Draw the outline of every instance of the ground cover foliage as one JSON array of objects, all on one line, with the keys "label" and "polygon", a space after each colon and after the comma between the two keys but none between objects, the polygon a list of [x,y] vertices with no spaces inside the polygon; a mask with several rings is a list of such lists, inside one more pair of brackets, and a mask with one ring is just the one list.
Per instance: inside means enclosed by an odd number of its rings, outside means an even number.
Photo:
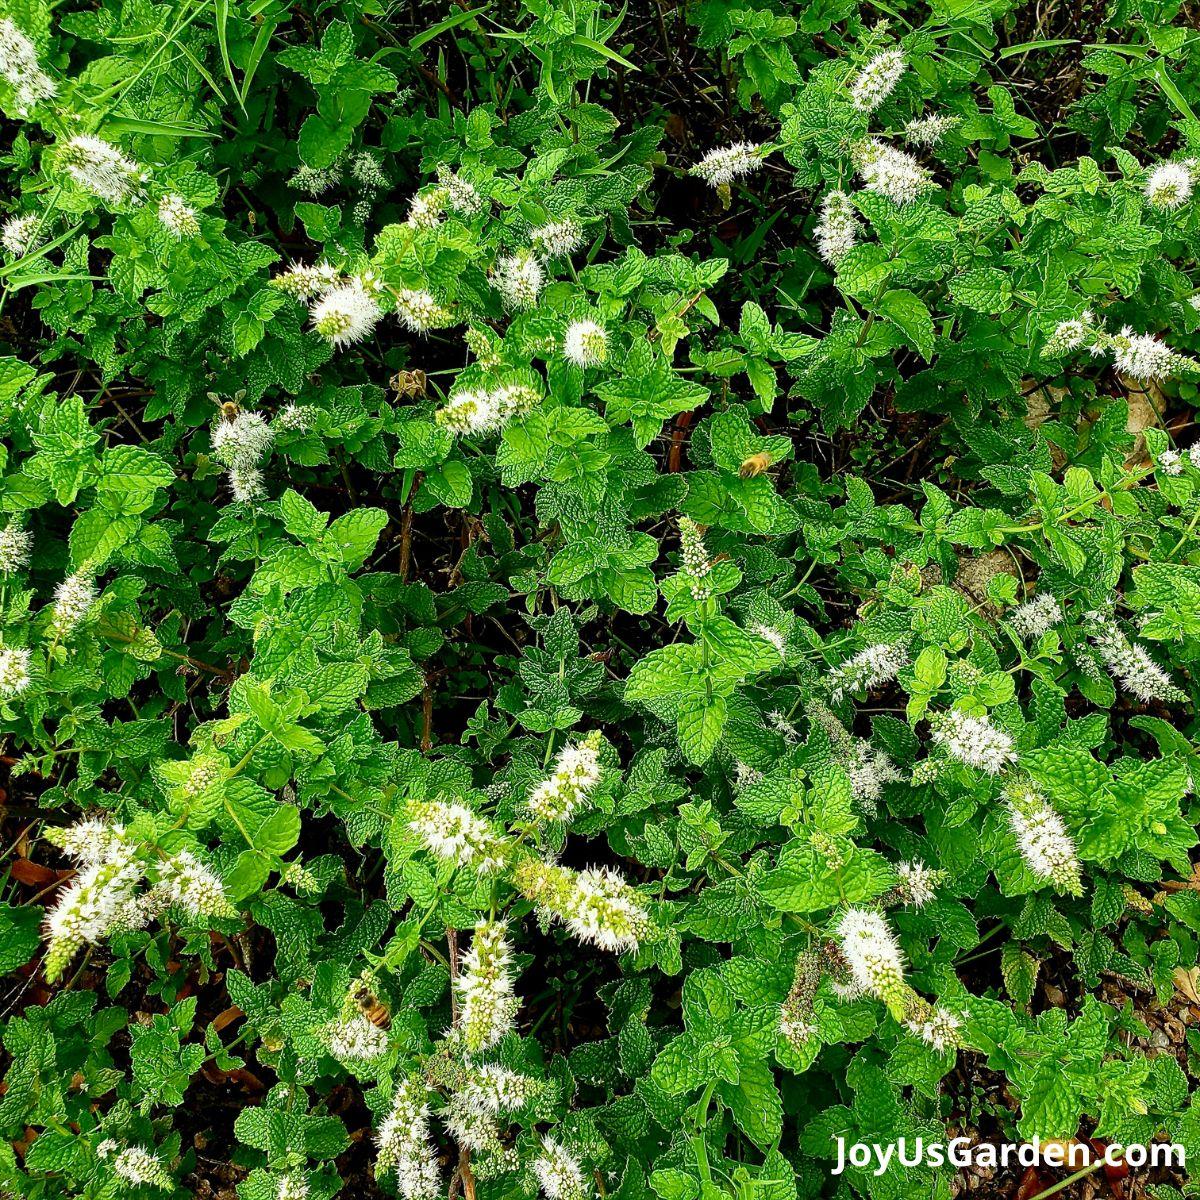
[{"label": "ground cover foliage", "polygon": [[[1163,0],[1074,5],[952,0],[925,3],[528,0],[453,6],[224,0],[4,0],[0,15],[0,420],[0,721],[3,786],[1,1190],[16,1196],[618,1200],[1037,1196],[1065,1177],[1051,1167],[968,1176],[926,1166],[832,1176],[836,1138],[1175,1140],[1200,1157],[1197,833],[1195,706],[1200,645],[1200,457],[1192,414],[1200,378],[1200,68],[1196,10]],[[1061,1195],[1194,1195],[1185,1172],[1091,1172]]]}]

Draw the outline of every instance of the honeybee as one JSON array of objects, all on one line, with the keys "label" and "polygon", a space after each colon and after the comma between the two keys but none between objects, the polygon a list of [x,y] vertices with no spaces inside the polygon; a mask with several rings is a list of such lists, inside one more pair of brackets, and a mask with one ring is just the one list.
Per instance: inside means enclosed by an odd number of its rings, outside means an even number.
[{"label": "honeybee", "polygon": [[772,464],[772,456],[766,452],[760,452],[746,458],[739,467],[739,476],[744,479],[760,475],[767,471]]},{"label": "honeybee", "polygon": [[399,397],[413,398],[424,396],[426,392],[427,381],[425,372],[420,369],[398,371],[390,380],[390,385]]},{"label": "honeybee", "polygon": [[210,399],[218,405],[223,421],[233,421],[241,411],[240,402],[246,394],[244,390],[240,390],[230,399],[222,401],[216,393],[208,393]]},{"label": "honeybee", "polygon": [[391,1025],[391,1014],[387,1006],[364,985],[361,981],[356,987],[353,998],[360,1012],[371,1024],[384,1031],[388,1030]]}]

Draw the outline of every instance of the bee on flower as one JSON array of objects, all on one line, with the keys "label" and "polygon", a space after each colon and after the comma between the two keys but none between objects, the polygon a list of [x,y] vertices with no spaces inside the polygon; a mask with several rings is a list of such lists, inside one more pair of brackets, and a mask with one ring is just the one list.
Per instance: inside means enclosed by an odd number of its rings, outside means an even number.
[{"label": "bee on flower", "polygon": [[386,1054],[389,1046],[389,1037],[387,1031],[376,1026],[362,1013],[352,1013],[326,1027],[325,1035],[332,1055],[340,1061],[359,1063],[374,1061]]}]

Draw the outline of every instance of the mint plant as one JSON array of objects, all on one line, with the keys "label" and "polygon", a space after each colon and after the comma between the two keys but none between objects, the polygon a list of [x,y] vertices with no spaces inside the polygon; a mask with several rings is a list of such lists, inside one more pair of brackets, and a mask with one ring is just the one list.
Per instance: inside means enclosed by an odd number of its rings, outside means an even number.
[{"label": "mint plant", "polygon": [[[840,1145],[908,1140],[1200,1146],[1200,1045],[1188,1027],[1200,990],[1196,695],[1200,676],[1200,73],[1195,13],[1170,0],[1069,13],[1013,3],[917,6],[556,3],[395,9],[369,4],[0,0],[0,421],[0,817],[5,822],[0,1190],[20,1197],[479,1200],[791,1200],[958,1196],[967,1184],[951,1162],[836,1167]],[[1098,1157],[1076,1179],[1047,1161],[987,1178],[995,1197],[1200,1194],[1184,1168],[1104,1169]]]}]

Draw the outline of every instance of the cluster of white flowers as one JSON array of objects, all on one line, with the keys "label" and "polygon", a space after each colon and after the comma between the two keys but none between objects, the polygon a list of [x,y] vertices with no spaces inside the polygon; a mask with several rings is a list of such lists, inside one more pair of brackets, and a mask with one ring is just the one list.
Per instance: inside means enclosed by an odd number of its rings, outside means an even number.
[{"label": "cluster of white flowers", "polygon": [[505,845],[484,820],[464,805],[440,800],[413,800],[408,807],[408,824],[431,852],[442,858],[454,861],[460,866],[486,873],[499,869],[504,863]]},{"label": "cluster of white flowers", "polygon": [[864,738],[851,738],[842,760],[849,779],[853,797],[870,811],[881,797],[883,788],[887,783],[899,781],[902,777],[886,752],[878,749]]},{"label": "cluster of white flowers", "polygon": [[169,1188],[173,1185],[170,1176],[157,1156],[141,1146],[129,1146],[119,1152],[113,1162],[113,1171],[121,1179],[134,1186],[149,1184],[161,1188]]},{"label": "cluster of white flowers", "polygon": [[134,899],[134,893],[145,872],[131,847],[119,842],[115,849],[105,858],[86,866],[60,894],[54,906],[46,916],[44,930],[48,945],[43,968],[46,979],[52,982],[59,978],[73,957],[84,945],[97,943],[110,932],[123,925],[126,909]]},{"label": "cluster of white flowers", "polygon": [[501,922],[483,921],[476,926],[470,948],[463,956],[457,987],[461,1008],[459,1029],[467,1052],[473,1054],[495,1046],[512,1027],[518,1004],[513,992],[512,950],[507,940],[505,927]]},{"label": "cluster of white flowers", "polygon": [[313,330],[336,348],[354,343],[369,336],[383,314],[379,301],[379,284],[368,272],[339,283],[323,292],[310,309],[310,320]]},{"label": "cluster of white flowers", "polygon": [[380,1173],[395,1170],[398,1188],[403,1200],[436,1200],[440,1189],[440,1174],[436,1151],[430,1136],[427,1090],[417,1079],[406,1079],[399,1084],[391,1109],[377,1135],[377,1169]]},{"label": "cluster of white flowers", "polygon": [[533,1172],[547,1200],[585,1200],[589,1193],[579,1161],[559,1142],[546,1135],[542,1143],[542,1152],[533,1164]]},{"label": "cluster of white flowers", "polygon": [[1095,314],[1088,308],[1075,317],[1059,322],[1043,349],[1042,354],[1047,357],[1058,357],[1075,350],[1089,342],[1093,343],[1097,332]]},{"label": "cluster of white flowers", "polygon": [[[500,1169],[507,1170],[518,1164],[514,1149],[503,1144],[499,1114],[517,1112],[540,1087],[534,1079],[496,1064],[488,1064],[472,1070],[465,1084],[451,1095],[449,1103],[441,1115],[448,1130],[460,1145],[495,1163],[498,1158],[503,1164]],[[480,1160],[475,1163],[477,1178],[482,1177],[492,1164]]]},{"label": "cluster of white flowers", "polygon": [[1197,180],[1200,176],[1200,159],[1191,157],[1186,159],[1160,163],[1149,172],[1145,186],[1144,193],[1147,202],[1152,208],[1168,211],[1181,207],[1192,197]]},{"label": "cluster of white flowers", "polygon": [[446,189],[448,206],[452,212],[465,216],[475,215],[484,208],[484,201],[478,190],[470,181],[455,173],[444,164],[438,166],[438,181]]},{"label": "cluster of white flowers", "polygon": [[1051,882],[1058,891],[1073,895],[1081,894],[1080,866],[1075,843],[1059,815],[1044,798],[1029,784],[1023,783],[1010,788],[1007,794],[1009,822],[1023,860],[1036,877]]},{"label": "cluster of white flowers", "polygon": [[1179,702],[1186,699],[1186,694],[1174,686],[1167,671],[1156,663],[1141,644],[1130,641],[1113,619],[1109,611],[1095,610],[1085,614],[1085,621],[1093,644],[1108,671],[1117,679],[1124,689],[1145,703],[1155,700]]},{"label": "cluster of white flowers", "polygon": [[52,636],[59,640],[67,638],[86,618],[97,598],[97,590],[90,577],[80,572],[66,577],[55,589],[49,630]]},{"label": "cluster of white flowers", "polygon": [[1193,361],[1173,351],[1168,346],[1151,335],[1134,333],[1131,327],[1125,325],[1117,335],[1107,339],[1107,347],[1111,350],[1116,368],[1125,375],[1143,384],[1159,381],[1175,375],[1181,366],[1195,367]]},{"label": "cluster of white flowers", "polygon": [[936,889],[945,881],[945,872],[931,868],[920,860],[900,862],[895,868],[899,880],[896,890],[899,898],[903,903],[915,908],[922,908],[936,897]]},{"label": "cluster of white flowers", "polygon": [[545,282],[545,273],[540,260],[531,250],[521,250],[514,254],[503,256],[497,260],[492,275],[492,281],[507,308],[514,310],[528,309],[536,305]]},{"label": "cluster of white flowers", "polygon": [[584,231],[579,222],[573,219],[568,218],[549,222],[532,230],[530,234],[530,239],[535,250],[540,257],[547,260],[565,257],[575,252],[584,243]]},{"label": "cluster of white flowers", "polygon": [[563,356],[571,363],[582,368],[586,368],[602,364],[608,359],[608,334],[602,325],[590,319],[573,321],[567,328],[563,344]]},{"label": "cluster of white flowers", "polygon": [[557,755],[551,775],[534,789],[528,798],[528,807],[538,822],[568,822],[583,804],[600,779],[599,747],[600,735],[594,732],[581,741],[564,747]]},{"label": "cluster of white flowers", "polygon": [[158,883],[155,891],[164,903],[178,909],[193,918],[234,918],[239,912],[229,899],[221,879],[211,868],[199,860],[191,851],[181,850],[166,861],[158,870]]},{"label": "cluster of white flowers", "polygon": [[379,191],[388,187],[390,182],[378,157],[370,150],[361,150],[352,159],[350,173],[355,184],[362,190],[369,193]]},{"label": "cluster of white flowers", "polygon": [[411,331],[421,333],[453,322],[454,316],[451,310],[437,301],[429,291],[416,289],[401,289],[395,295],[395,309],[397,317],[403,326]]},{"label": "cluster of white flowers", "polygon": [[846,692],[867,692],[893,680],[902,668],[908,665],[909,659],[906,647],[900,644],[877,643],[866,647],[844,662],[829,675],[829,686],[834,702],[840,701]]},{"label": "cluster of white flowers", "polygon": [[15,522],[11,522],[0,531],[0,573],[11,574],[22,569],[28,565],[31,559],[33,546],[33,535]]},{"label": "cluster of white flowers", "polygon": [[762,146],[758,144],[739,142],[728,147],[712,150],[699,162],[691,168],[691,174],[699,177],[715,188],[729,185],[734,179],[751,173],[761,168],[763,164]]},{"label": "cluster of white flowers", "polygon": [[412,198],[406,223],[413,229],[430,229],[436,227],[440,222],[449,200],[449,188],[439,186],[419,192]]},{"label": "cluster of white flowers", "polygon": [[0,699],[7,700],[25,690],[31,682],[30,666],[32,653],[26,648],[0,647]]},{"label": "cluster of white flowers", "polygon": [[43,219],[39,213],[26,213],[8,218],[0,229],[0,243],[8,255],[14,258],[20,258],[37,247],[43,239],[39,232]]},{"label": "cluster of white flowers", "polygon": [[176,239],[197,236],[200,227],[195,209],[185,201],[183,197],[175,193],[168,193],[160,199],[157,211],[158,218],[163,227]]},{"label": "cluster of white flowers", "polygon": [[89,135],[78,135],[71,138],[60,152],[60,162],[69,175],[83,188],[113,206],[121,207],[141,200],[143,196],[143,184],[148,177],[146,172],[117,148],[100,138]]},{"label": "cluster of white flowers", "polygon": [[937,1052],[941,1053],[958,1048],[961,1044],[960,1032],[963,1022],[960,1016],[941,1006],[937,1006],[911,1018],[905,1023],[907,1028]]},{"label": "cluster of white flowers", "polygon": [[786,636],[782,631],[764,622],[758,621],[749,626],[750,632],[770,643],[782,659],[786,657]]},{"label": "cluster of white flowers", "polygon": [[293,264],[285,271],[271,280],[271,285],[296,300],[306,302],[314,297],[322,295],[337,285],[341,277],[340,271],[330,263],[323,261],[312,266]]},{"label": "cluster of white flowers", "polygon": [[1008,619],[1013,629],[1022,640],[1031,641],[1041,637],[1046,632],[1063,621],[1064,613],[1057,599],[1050,592],[1040,592],[1031,599],[1024,602],[1008,615]]},{"label": "cluster of white flowers", "polygon": [[290,1172],[279,1177],[276,1186],[275,1200],[308,1200],[309,1194],[308,1182],[304,1175],[298,1172]]},{"label": "cluster of white flowers", "polygon": [[541,401],[541,396],[535,389],[525,383],[513,383],[489,390],[465,390],[453,393],[435,414],[435,421],[453,433],[463,436],[484,436],[498,432],[510,421],[526,414]]},{"label": "cluster of white flowers", "polygon": [[36,48],[33,42],[10,18],[0,18],[0,75],[13,89],[15,113],[18,117],[25,117],[38,104],[53,97],[57,90],[56,84],[41,68]]},{"label": "cluster of white flowers", "polygon": [[955,708],[931,718],[933,740],[944,748],[950,756],[962,763],[992,775],[1000,773],[1004,767],[1017,759],[1013,738],[996,728],[986,716],[978,717],[971,716]]},{"label": "cluster of white flowers", "polygon": [[826,194],[822,201],[820,216],[814,230],[817,241],[818,252],[825,261],[835,265],[856,243],[862,227],[850,198],[845,192],[835,189]]},{"label": "cluster of white flowers", "polygon": [[701,528],[690,518],[685,516],[679,519],[679,527],[681,551],[681,573],[686,579],[695,598],[701,600],[713,595],[710,579],[711,567]]},{"label": "cluster of white flowers", "polygon": [[374,1024],[363,1013],[354,1013],[330,1024],[326,1029],[326,1036],[331,1054],[337,1059],[347,1062],[368,1062],[380,1058],[387,1052],[389,1043],[388,1033]]},{"label": "cluster of white flowers", "polygon": [[1152,335],[1135,333],[1127,324],[1115,335],[1107,332],[1091,310],[1085,310],[1078,317],[1059,322],[1042,351],[1046,357],[1058,357],[1085,346],[1094,357],[1109,352],[1118,371],[1141,384],[1156,382],[1177,375],[1181,369],[1200,372],[1200,364],[1188,357],[1177,353]]},{"label": "cluster of white flowers", "polygon": [[946,133],[958,123],[959,117],[939,114],[933,114],[908,121],[905,126],[905,140],[907,144],[919,147],[930,147],[938,145]]},{"label": "cluster of white flowers", "polygon": [[47,830],[45,838],[67,855],[83,865],[95,865],[111,858],[122,850],[124,843],[125,827],[101,817],[87,817],[68,827]]},{"label": "cluster of white flowers", "polygon": [[578,939],[610,951],[635,950],[649,929],[649,918],[637,893],[612,868],[595,868],[577,872],[530,857],[518,863],[513,874],[514,885],[538,905],[544,917],[561,919]]},{"label": "cluster of white flowers", "polygon": [[760,782],[765,777],[761,771],[738,760],[734,765],[734,781],[736,788],[740,790]]},{"label": "cluster of white flowers", "polygon": [[260,465],[264,457],[269,453],[275,438],[275,431],[259,413],[244,410],[236,412],[231,418],[220,417],[210,433],[214,458],[229,469],[229,479],[235,499],[240,502],[252,502],[265,494],[265,486]]},{"label": "cluster of white flowers", "polygon": [[851,99],[854,107],[861,112],[871,113],[880,107],[895,89],[907,66],[903,48],[894,47],[880,53],[870,60],[856,78],[851,87]]},{"label": "cluster of white flowers", "polygon": [[852,907],[845,912],[837,926],[837,937],[854,985],[858,989],[886,1002],[891,1007],[902,1005],[910,992],[904,981],[904,959],[898,943],[887,922],[881,914],[864,908]]},{"label": "cluster of white flowers", "polygon": [[856,168],[865,188],[869,191],[884,196],[898,206],[903,206],[916,200],[932,186],[929,172],[910,155],[876,139],[870,139],[859,144],[855,149]]}]

